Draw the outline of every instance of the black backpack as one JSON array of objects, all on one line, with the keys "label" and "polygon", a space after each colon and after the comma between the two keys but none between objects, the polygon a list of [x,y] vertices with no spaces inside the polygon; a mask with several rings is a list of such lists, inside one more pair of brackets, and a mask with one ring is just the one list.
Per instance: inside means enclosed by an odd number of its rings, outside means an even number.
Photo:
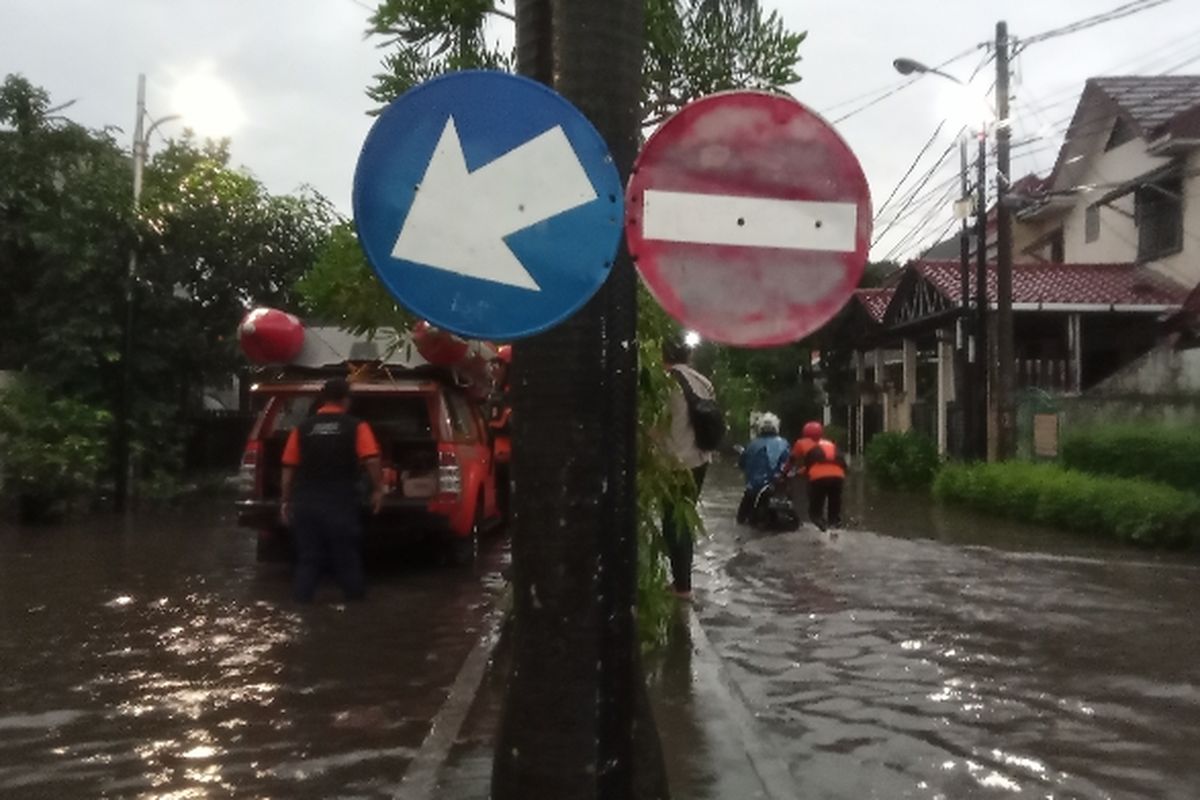
[{"label": "black backpack", "polygon": [[684,375],[676,369],[671,369],[672,374],[682,389],[688,409],[690,423],[693,429],[696,447],[703,452],[715,451],[719,448],[726,433],[727,428],[723,413],[714,399],[701,398]]}]

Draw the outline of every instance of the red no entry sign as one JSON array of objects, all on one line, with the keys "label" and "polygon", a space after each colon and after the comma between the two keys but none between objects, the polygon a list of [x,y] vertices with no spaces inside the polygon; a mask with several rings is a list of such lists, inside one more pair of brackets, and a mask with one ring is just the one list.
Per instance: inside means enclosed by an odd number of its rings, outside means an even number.
[{"label": "red no entry sign", "polygon": [[859,283],[869,248],[872,218],[868,185],[857,158],[831,125],[789,96],[740,91],[714,95],[689,104],[663,124],[642,149],[627,189],[626,222],[628,246],[650,291],[669,314],[708,339],[732,345],[763,347],[795,341],[822,327],[843,306]]}]

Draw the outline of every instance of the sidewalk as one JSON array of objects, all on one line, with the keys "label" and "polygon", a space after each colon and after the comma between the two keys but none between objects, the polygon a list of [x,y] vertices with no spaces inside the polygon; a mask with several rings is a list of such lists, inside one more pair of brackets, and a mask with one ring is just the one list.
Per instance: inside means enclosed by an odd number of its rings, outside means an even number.
[{"label": "sidewalk", "polygon": [[[772,750],[759,725],[700,624],[700,617],[691,606],[680,606],[668,645],[644,660],[647,685],[664,753],[673,800],[790,800],[797,795],[785,761]],[[489,791],[493,744],[498,727],[507,667],[506,639],[502,638],[461,730],[437,776],[436,785],[429,797],[469,800],[486,800]],[[697,609],[703,609],[712,584],[721,579],[712,552],[715,538],[699,542],[697,558]],[[733,514],[720,497],[714,502],[706,502],[704,512],[716,521]],[[729,546],[728,535],[721,533],[719,549]],[[723,530],[723,523],[711,527]]]},{"label": "sidewalk", "polygon": [[[673,800],[789,800],[794,797],[784,763],[760,741],[754,729],[754,722],[690,609],[683,608],[670,645],[647,660],[646,669],[649,693],[664,751]],[[487,800],[493,749],[503,696],[504,652],[501,644],[461,731],[441,769],[431,797],[470,800]]]}]

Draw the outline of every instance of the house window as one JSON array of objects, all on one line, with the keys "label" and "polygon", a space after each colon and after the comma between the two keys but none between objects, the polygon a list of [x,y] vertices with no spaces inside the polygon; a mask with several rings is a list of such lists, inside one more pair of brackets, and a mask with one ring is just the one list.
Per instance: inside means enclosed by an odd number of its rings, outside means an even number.
[{"label": "house window", "polygon": [[1174,176],[1143,185],[1135,191],[1135,217],[1138,230],[1138,261],[1151,261],[1179,252],[1182,248],[1183,230],[1182,177]]},{"label": "house window", "polygon": [[1051,235],[1049,242],[1049,257],[1051,263],[1060,264],[1065,262],[1065,245],[1063,229],[1060,228]]},{"label": "house window", "polygon": [[1134,139],[1137,135],[1134,129],[1127,121],[1122,118],[1118,117],[1111,131],[1109,138],[1106,143],[1105,150],[1111,150],[1121,145]]},{"label": "house window", "polygon": [[1097,241],[1100,234],[1100,207],[1097,203],[1087,207],[1085,214],[1085,243],[1091,243]]}]

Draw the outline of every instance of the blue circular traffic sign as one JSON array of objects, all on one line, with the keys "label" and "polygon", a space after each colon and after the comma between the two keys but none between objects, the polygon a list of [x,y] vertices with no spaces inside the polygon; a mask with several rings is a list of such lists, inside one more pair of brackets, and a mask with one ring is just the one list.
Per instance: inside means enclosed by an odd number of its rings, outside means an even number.
[{"label": "blue circular traffic sign", "polygon": [[353,206],[360,242],[380,281],[401,304],[434,325],[467,337],[506,341],[542,332],[568,318],[594,294],[608,276],[623,230],[623,188],[606,143],[582,113],[561,96],[536,81],[500,72],[470,71],[449,74],[424,83],[392,102],[374,123],[363,146],[354,177]]}]

